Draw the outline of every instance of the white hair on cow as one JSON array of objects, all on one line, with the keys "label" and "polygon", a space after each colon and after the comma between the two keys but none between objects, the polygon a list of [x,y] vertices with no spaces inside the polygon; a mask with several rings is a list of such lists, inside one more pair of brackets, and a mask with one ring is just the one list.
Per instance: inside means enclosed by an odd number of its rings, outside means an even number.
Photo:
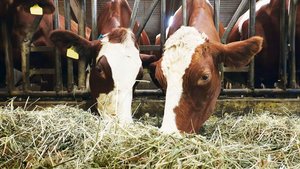
[{"label": "white hair on cow", "polygon": [[132,32],[127,28],[126,40],[121,43],[112,43],[105,39],[102,42],[102,47],[96,59],[97,62],[101,56],[105,56],[111,68],[113,81],[114,81],[114,90],[107,94],[100,94],[98,100],[98,108],[103,109],[99,101],[104,99],[109,100],[109,105],[105,101],[106,108],[110,114],[117,114],[120,122],[124,124],[132,122],[131,111],[132,93],[134,83],[135,85],[136,78],[140,69],[142,64],[141,60],[139,56],[139,50],[135,47],[135,43],[132,37]]},{"label": "white hair on cow", "polygon": [[[238,29],[240,33],[241,35],[242,33],[242,26],[245,21],[249,19],[249,15],[250,11],[249,10],[241,16],[241,19],[238,24]],[[257,2],[256,5],[256,11],[260,10],[262,7],[270,3],[270,0],[261,0]]]},{"label": "white hair on cow", "polygon": [[183,26],[174,33],[174,34],[169,37],[165,44],[164,53],[161,64],[161,68],[166,79],[168,84],[166,92],[166,100],[163,120],[161,130],[166,133],[170,133],[179,131],[177,130],[175,118],[176,116],[173,110],[179,103],[183,89],[183,80],[182,78],[186,70],[189,66],[191,62],[193,53],[194,53],[196,47],[202,44],[206,41],[207,36],[203,33],[199,33],[194,27],[189,27]]}]

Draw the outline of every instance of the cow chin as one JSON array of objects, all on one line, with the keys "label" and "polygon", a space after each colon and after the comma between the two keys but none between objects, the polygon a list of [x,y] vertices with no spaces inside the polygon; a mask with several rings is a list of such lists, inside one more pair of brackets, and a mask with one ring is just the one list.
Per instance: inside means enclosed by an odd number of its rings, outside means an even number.
[{"label": "cow chin", "polygon": [[117,117],[121,125],[124,125],[132,123],[133,121],[131,114],[132,91],[131,89],[125,90],[119,90],[115,88],[115,89],[107,94],[100,93],[98,98],[97,99],[97,104],[98,112],[105,117],[106,116],[113,117]]}]

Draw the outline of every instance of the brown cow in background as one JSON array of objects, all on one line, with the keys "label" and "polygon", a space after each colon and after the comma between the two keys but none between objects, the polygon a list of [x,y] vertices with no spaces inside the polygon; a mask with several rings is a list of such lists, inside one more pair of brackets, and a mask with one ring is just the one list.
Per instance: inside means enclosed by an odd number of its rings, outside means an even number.
[{"label": "brown cow in background", "polygon": [[[31,31],[33,22],[36,16],[29,13],[29,8],[36,3],[40,6],[44,8],[44,14],[33,36],[31,46],[46,46],[50,47],[54,45],[53,44],[49,37],[50,32],[54,29],[53,26],[53,15],[54,9],[53,0],[46,0],[40,1],[25,1],[15,1],[12,3],[6,4],[6,12],[1,13],[1,17],[4,17],[8,25],[9,31],[9,36],[10,36],[13,49],[12,52],[14,64],[15,72],[19,72],[21,69],[21,45],[25,39],[28,32]],[[30,54],[30,68],[54,68],[54,53],[36,52]],[[5,67],[4,60],[3,45],[1,45],[0,50],[0,72],[2,76],[0,83],[4,84],[5,78]],[[41,88],[46,90],[53,89],[54,83],[53,76],[44,75],[41,80],[38,77],[37,80],[39,81],[47,79],[44,83],[44,87]],[[65,18],[60,15],[59,18],[59,29],[64,29],[65,25]],[[78,25],[75,21],[71,21],[71,31],[78,33]],[[86,38],[89,38],[91,30],[88,28],[86,28]],[[67,59],[64,56],[62,59],[64,65],[66,65],[65,60]],[[15,82],[19,81],[21,77],[17,78]],[[66,66],[61,67],[65,70]],[[75,65],[75,69],[77,68]]]},{"label": "brown cow in background", "polygon": [[[12,47],[14,49],[13,51],[20,47],[18,42],[21,40],[17,39],[14,39],[14,35],[15,31],[14,29],[15,25],[19,26],[19,25],[15,20],[17,16],[16,14],[20,11],[24,11],[24,13],[28,13],[30,9],[33,5],[38,4],[42,9],[43,7],[43,12],[46,14],[50,14],[54,12],[55,8],[52,0],[46,0],[42,1],[38,0],[1,0],[0,3],[0,20],[1,26],[6,24],[7,28],[7,36],[12,40],[10,41],[14,43]],[[5,32],[1,32],[0,35],[0,86],[4,84],[5,80],[5,69],[4,54],[3,33]],[[26,31],[27,30],[23,29],[22,32]],[[1,30],[3,29],[2,27]]]},{"label": "brown cow in background", "polygon": [[[280,83],[279,71],[280,53],[280,20],[281,0],[261,0],[256,3],[256,20],[255,29],[256,35],[260,36],[264,38],[263,47],[262,51],[258,55],[255,59],[255,87],[265,87],[269,88],[276,87],[278,82]],[[249,11],[248,11],[240,17],[230,33],[228,37],[228,42],[232,42],[247,39],[248,35]],[[300,42],[300,7],[299,4],[297,8],[296,31],[296,45],[299,46]],[[298,81],[300,77],[300,61],[299,57],[300,53],[300,48],[296,46],[296,55],[297,65],[298,70],[297,75]],[[288,14],[289,1],[286,1],[286,14]],[[300,1],[297,3],[300,4]]]}]

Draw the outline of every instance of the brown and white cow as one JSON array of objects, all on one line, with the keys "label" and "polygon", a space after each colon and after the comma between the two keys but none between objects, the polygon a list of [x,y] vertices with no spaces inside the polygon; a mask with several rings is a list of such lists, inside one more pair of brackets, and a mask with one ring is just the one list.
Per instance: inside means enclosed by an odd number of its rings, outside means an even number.
[{"label": "brown and white cow", "polygon": [[[280,20],[281,0],[261,0],[256,3],[256,20],[255,29],[256,35],[260,36],[264,38],[263,49],[258,53],[258,57],[255,58],[255,86],[257,87],[261,86],[266,87],[274,87],[274,84],[280,80],[279,74],[280,50]],[[228,42],[232,42],[246,39],[248,36],[249,10],[240,17],[230,33],[227,40]],[[297,27],[296,34],[296,46],[300,43],[300,26],[298,26],[300,23],[300,16],[297,16],[297,19],[296,23]],[[286,13],[288,13],[289,1],[286,1]],[[300,55],[300,49],[296,48],[296,55]],[[300,66],[300,59],[296,59],[299,61],[298,66]],[[300,9],[300,5],[298,5],[298,12]],[[299,11],[297,15],[300,14]],[[300,4],[300,0],[298,3]]]},{"label": "brown and white cow", "polygon": [[213,9],[210,3],[206,0],[188,0],[187,3],[189,16],[188,21],[188,26],[178,26],[182,24],[181,7],[175,14],[173,24],[169,27],[170,36],[167,40],[164,47],[164,52],[162,58],[157,62],[155,74],[157,80],[166,94],[163,122],[160,130],[165,133],[171,133],[181,131],[189,133],[198,132],[202,125],[214,111],[215,105],[221,89],[220,78],[218,64],[222,62],[229,66],[238,67],[246,65],[252,60],[253,56],[261,50],[262,38],[258,37],[254,37],[247,40],[224,45],[220,43],[219,35],[214,26],[213,17]]},{"label": "brown and white cow", "polygon": [[90,87],[92,99],[97,102],[97,106],[100,113],[116,114],[120,122],[123,124],[131,123],[133,121],[131,115],[131,105],[133,94],[133,88],[137,78],[142,76],[142,59],[145,59],[139,55],[139,51],[135,37],[132,31],[128,29],[131,11],[127,1],[125,0],[115,0],[110,2],[106,3],[99,17],[98,24],[98,33],[105,36],[100,40],[89,41],[69,31],[54,31],[51,35],[52,41],[63,51],[72,46],[81,56],[85,56],[95,61],[91,66],[88,82]]}]

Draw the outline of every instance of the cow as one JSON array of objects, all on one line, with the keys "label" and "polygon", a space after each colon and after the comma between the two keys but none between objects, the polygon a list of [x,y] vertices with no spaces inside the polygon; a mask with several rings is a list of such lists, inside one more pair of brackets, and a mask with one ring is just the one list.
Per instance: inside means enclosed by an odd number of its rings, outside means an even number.
[{"label": "cow", "polygon": [[3,19],[8,17],[12,14],[14,14],[10,12],[15,12],[16,8],[21,6],[26,10],[24,11],[29,12],[31,7],[37,4],[43,9],[43,13],[46,14],[50,14],[54,12],[55,8],[52,0],[46,0],[42,1],[38,0],[3,0],[1,1],[0,2],[0,18]]},{"label": "cow", "polygon": [[112,115],[116,115],[121,124],[127,124],[133,121],[131,114],[131,105],[133,94],[133,89],[137,79],[141,79],[143,71],[142,66],[142,62],[152,57],[140,57],[139,53],[138,44],[132,31],[128,28],[130,18],[131,10],[126,0],[115,0],[106,3],[98,17],[98,30],[101,40],[97,40],[89,41],[69,31],[64,31],[58,30],[51,33],[50,38],[59,49],[65,53],[68,48],[73,47],[74,50],[82,56],[86,56],[88,60],[92,60],[90,72],[87,76],[87,85],[90,89],[92,101],[96,103],[99,113],[106,113]]},{"label": "cow", "polygon": [[162,124],[160,130],[164,133],[177,133],[181,132],[192,133],[197,133],[202,125],[214,111],[215,105],[221,89],[220,76],[218,68],[218,64],[222,62],[229,66],[236,67],[240,67],[248,64],[261,49],[263,39],[260,37],[253,37],[246,40],[227,44],[225,45],[221,44],[219,35],[214,25],[213,14],[213,8],[208,0],[187,0],[188,26],[182,26],[182,9],[180,8],[175,12],[173,24],[169,28],[169,37],[165,42],[163,55],[158,62],[152,65],[156,80],[159,82],[160,86],[166,95],[164,113]]},{"label": "cow", "polygon": [[[1,41],[0,42],[0,76],[1,74],[0,82],[0,86],[4,83],[5,79],[5,69],[4,58],[4,54],[3,33],[8,34],[8,38],[12,38],[13,28],[15,23],[14,21],[14,17],[15,15],[20,9],[29,12],[31,7],[37,4],[43,9],[44,14],[50,14],[54,12],[55,8],[53,3],[52,0],[47,0],[43,1],[37,0],[4,0],[0,1],[0,21],[1,25],[4,25],[6,26],[7,33],[1,31],[0,36]],[[10,41],[15,42],[14,38]],[[13,45],[14,49],[18,47]],[[3,26],[2,26],[1,30],[4,30]]]},{"label": "cow", "polygon": [[[279,71],[280,57],[280,20],[281,0],[261,0],[256,3],[256,13],[255,11],[256,20],[255,29],[256,35],[260,36],[264,38],[263,49],[258,53],[258,57],[255,58],[255,87],[260,87],[267,88],[278,87],[278,82],[280,83]],[[249,10],[241,16],[230,32],[228,36],[227,42],[233,42],[246,39],[248,36],[249,14]],[[297,26],[296,37],[296,47],[300,40],[300,27]],[[286,13],[288,13],[289,1],[286,1]],[[300,17],[297,16],[297,20],[296,25],[299,25],[300,21]],[[299,48],[296,49],[297,56],[300,52]],[[298,6],[298,12],[300,9],[298,4]],[[298,67],[300,66],[297,62]],[[300,60],[298,58],[298,63]]]},{"label": "cow", "polygon": [[[9,34],[11,38],[11,42],[13,47],[12,56],[13,54],[14,68],[17,70],[21,70],[21,45],[26,38],[29,31],[31,31],[32,24],[36,16],[29,13],[29,7],[33,6],[36,2],[39,6],[44,7],[44,14],[33,36],[31,46],[43,46],[54,47],[49,37],[49,33],[53,30],[53,15],[54,9],[53,0],[47,0],[45,1],[31,1],[27,3],[20,1],[14,1],[14,3],[8,5],[6,12],[1,16],[6,17],[7,22],[9,23],[8,27],[10,31]],[[44,53],[46,52],[39,53],[36,52],[31,54],[30,59],[30,64],[31,68],[54,68],[54,60],[53,53]],[[48,90],[53,88],[53,76],[50,77],[46,75],[42,77],[43,79],[47,78],[48,79],[46,84],[42,84],[42,90]],[[65,18],[59,14],[59,29],[64,29],[65,25]],[[78,24],[71,19],[71,31],[78,33]],[[91,30],[88,28],[86,28],[86,38],[89,38]],[[5,71],[4,66],[0,66],[1,68],[1,74],[4,74]],[[1,65],[4,65],[4,57],[0,58]],[[3,48],[1,45],[1,56],[3,53]],[[21,80],[19,75],[19,78],[14,81],[17,82]],[[63,58],[64,63],[65,62],[66,58]],[[63,66],[64,69],[67,66]]]}]

